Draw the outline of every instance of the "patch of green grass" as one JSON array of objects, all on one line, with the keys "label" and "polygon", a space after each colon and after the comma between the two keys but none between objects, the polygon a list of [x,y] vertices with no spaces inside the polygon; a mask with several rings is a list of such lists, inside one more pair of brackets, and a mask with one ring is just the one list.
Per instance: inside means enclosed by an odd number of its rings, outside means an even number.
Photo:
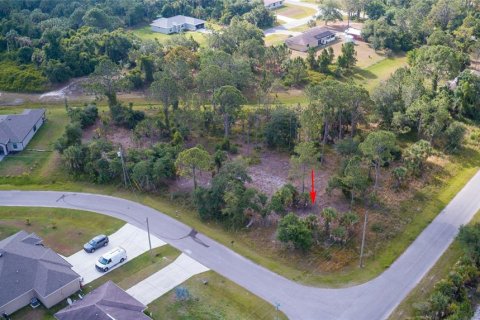
[{"label": "patch of green grass", "polygon": [[[157,40],[161,43],[165,43],[167,40],[173,38],[174,34],[170,35],[164,34],[157,32],[152,31],[150,26],[144,26],[136,29],[132,29],[131,32],[143,40]],[[206,34],[200,32],[188,31],[184,33],[186,37],[190,38],[190,36],[202,46],[206,46]]]},{"label": "patch of green grass", "polygon": [[82,249],[83,245],[94,236],[100,234],[111,234],[118,230],[124,223],[123,221],[107,216],[84,211],[54,208],[3,207],[0,207],[0,239],[5,238],[21,230],[29,232],[34,232],[41,237],[46,245],[64,256],[68,256]]},{"label": "patch of green grass", "polygon": [[172,262],[180,255],[180,251],[168,245],[165,245],[151,250],[153,252],[146,252],[139,256],[129,261],[120,267],[109,272],[85,286],[85,290],[88,292],[100,286],[104,283],[110,280],[117,284],[122,289],[126,290],[162,269]]},{"label": "patch of green grass", "polygon": [[316,12],[313,8],[309,8],[307,7],[289,4],[284,4],[283,6],[277,9],[273,10],[275,14],[284,16],[290,18],[295,19],[299,19],[311,16],[313,16]]},{"label": "patch of green grass", "polygon": [[[460,246],[459,242],[455,240],[444,253],[432,268],[402,302],[389,317],[390,320],[409,319],[415,316],[415,304],[427,300],[430,296],[436,283],[442,279],[446,278],[454,264],[462,257],[463,251]],[[479,210],[469,224],[472,224],[480,222],[480,212]]]},{"label": "patch of green grass", "polygon": [[[0,176],[7,177],[11,176],[34,175],[42,170],[45,165],[49,165],[55,156],[54,149],[54,143],[63,133],[65,127],[68,122],[68,118],[64,107],[58,105],[51,107],[47,107],[47,114],[46,112],[47,121],[41,127],[27,146],[26,150],[18,153],[9,155],[0,162]],[[2,108],[0,114],[13,114],[22,112],[24,108],[14,107],[12,108]]]},{"label": "patch of green grass", "polygon": [[[148,311],[152,313],[153,319],[178,320],[182,319],[209,320],[219,319],[226,320],[275,319],[276,315],[280,319],[287,319],[284,314],[275,310],[275,307],[247,291],[241,287],[219,275],[211,271],[194,276],[180,286],[187,288],[191,298],[187,301],[175,301],[175,290],[173,290],[151,303],[148,307]],[[204,284],[203,281],[208,281],[208,284]]]},{"label": "patch of green grass", "polygon": [[265,37],[265,45],[268,46],[280,45],[281,44],[289,37],[288,35],[278,34],[272,34]]},{"label": "patch of green grass", "polygon": [[407,65],[407,60],[405,55],[398,56],[384,59],[364,69],[356,68],[353,76],[354,80],[358,84],[362,85],[369,91],[371,91],[383,81],[387,80],[396,70]]}]

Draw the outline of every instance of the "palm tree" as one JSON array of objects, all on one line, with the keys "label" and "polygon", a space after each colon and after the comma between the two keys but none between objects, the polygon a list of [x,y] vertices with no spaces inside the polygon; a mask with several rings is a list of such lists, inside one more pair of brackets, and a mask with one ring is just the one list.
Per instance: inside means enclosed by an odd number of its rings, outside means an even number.
[{"label": "palm tree", "polygon": [[333,220],[337,218],[338,214],[336,210],[337,209],[331,208],[333,207],[329,207],[324,209],[323,210],[321,213],[325,223],[325,231],[327,236],[330,236],[330,225]]}]

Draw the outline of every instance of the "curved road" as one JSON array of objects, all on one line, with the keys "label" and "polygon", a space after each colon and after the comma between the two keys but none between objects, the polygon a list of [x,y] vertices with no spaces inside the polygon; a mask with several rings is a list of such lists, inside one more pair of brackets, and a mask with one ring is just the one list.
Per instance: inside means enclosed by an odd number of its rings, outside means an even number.
[{"label": "curved road", "polygon": [[301,320],[311,320],[315,319],[330,320],[346,319],[365,320],[385,319],[428,271],[447,248],[457,234],[460,225],[468,223],[480,208],[480,199],[478,191],[480,184],[480,172],[478,172],[400,257],[384,273],[367,283],[349,288],[335,289],[317,288],[301,285],[280,276],[237,254],[228,248],[201,234],[192,237],[191,228],[176,220],[149,207],[128,200],[95,194],[53,192],[45,191],[0,191],[0,206],[58,207],[91,211],[115,217],[145,229],[145,218],[149,218],[151,232],[163,240],[182,251],[206,266],[273,304],[280,304],[280,308],[290,319]]}]

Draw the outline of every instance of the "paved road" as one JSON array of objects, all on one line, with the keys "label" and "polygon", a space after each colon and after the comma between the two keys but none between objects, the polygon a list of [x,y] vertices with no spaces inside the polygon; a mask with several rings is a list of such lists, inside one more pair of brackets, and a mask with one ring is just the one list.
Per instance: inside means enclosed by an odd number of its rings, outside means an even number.
[{"label": "paved road", "polygon": [[290,29],[298,27],[307,24],[309,20],[313,19],[319,14],[318,5],[292,0],[286,0],[285,3],[288,4],[292,4],[298,6],[303,6],[309,8],[315,9],[316,11],[314,15],[303,18],[298,19],[290,18],[284,16],[278,15],[277,16],[281,21],[285,21],[285,23],[279,26],[274,27],[264,30],[264,33],[266,36],[272,34],[283,34]]},{"label": "paved road", "polygon": [[457,234],[459,226],[468,222],[480,208],[480,199],[478,191],[480,186],[480,171],[467,184],[400,257],[383,273],[368,283],[348,288],[336,289],[316,288],[301,285],[280,276],[260,266],[241,256],[224,246],[201,234],[196,234],[186,225],[149,207],[127,200],[106,196],[90,194],[41,191],[0,191],[0,206],[31,206],[72,208],[96,212],[112,216],[145,229],[145,218],[149,218],[152,233],[199,262],[273,304],[280,303],[280,308],[290,319],[301,320],[311,320],[315,319],[330,320],[346,319],[365,320],[385,319],[429,270],[447,248]]}]

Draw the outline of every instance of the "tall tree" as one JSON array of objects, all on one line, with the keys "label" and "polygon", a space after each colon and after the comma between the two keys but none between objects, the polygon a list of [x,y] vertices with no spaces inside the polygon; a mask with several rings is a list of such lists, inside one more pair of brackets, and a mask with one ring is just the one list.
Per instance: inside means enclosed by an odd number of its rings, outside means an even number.
[{"label": "tall tree", "polygon": [[314,165],[318,162],[319,154],[318,150],[314,142],[303,142],[294,147],[294,155],[290,158],[291,168],[291,172],[295,176],[300,176],[302,183],[302,193],[305,193],[305,179],[307,175],[308,169],[313,169]]},{"label": "tall tree", "polygon": [[214,96],[214,101],[218,106],[217,112],[218,112],[223,116],[224,132],[225,138],[229,139],[230,129],[230,125],[235,119],[242,105],[246,102],[245,98],[239,90],[232,86],[223,86],[217,90]]},{"label": "tall tree", "polygon": [[318,18],[324,20],[326,26],[327,25],[329,21],[330,22],[342,21],[343,19],[342,14],[340,8],[340,4],[335,0],[322,0],[319,6],[319,14]]},{"label": "tall tree", "polygon": [[197,187],[197,182],[196,177],[197,171],[206,171],[210,168],[212,161],[210,154],[206,151],[198,147],[194,147],[180,152],[175,162],[175,166],[181,176],[189,176],[193,177],[194,189],[198,188]]},{"label": "tall tree", "polygon": [[150,95],[156,100],[160,100],[163,106],[163,111],[165,119],[165,125],[168,133],[170,133],[170,123],[169,110],[170,106],[178,101],[179,89],[175,80],[166,70],[155,75],[155,81],[151,84],[150,89]]},{"label": "tall tree", "polygon": [[392,155],[392,151],[394,151],[396,146],[395,137],[394,133],[382,130],[370,132],[366,138],[359,146],[360,149],[365,157],[373,164],[375,171],[375,175],[374,192],[376,193],[378,186],[378,182],[380,174],[380,170],[383,165],[393,159]]}]

